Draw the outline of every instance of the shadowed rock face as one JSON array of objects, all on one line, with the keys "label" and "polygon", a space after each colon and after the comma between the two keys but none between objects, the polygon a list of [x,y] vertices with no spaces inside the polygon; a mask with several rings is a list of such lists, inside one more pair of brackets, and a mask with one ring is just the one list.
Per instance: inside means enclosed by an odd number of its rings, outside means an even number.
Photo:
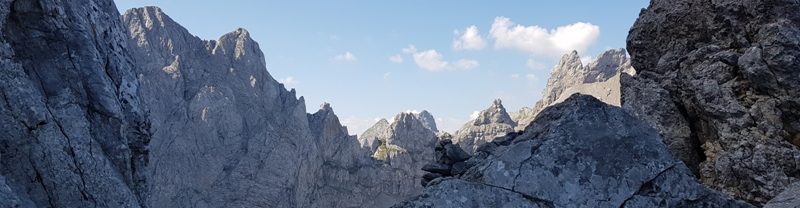
[{"label": "shadowed rock face", "polygon": [[707,1],[671,0],[653,0],[648,8],[643,11],[631,30],[627,42],[633,65],[639,73],[635,76],[622,76],[622,106],[657,129],[674,154],[696,172],[703,183],[717,189],[755,203],[763,203],[775,196],[789,184],[800,179],[800,93],[800,11],[800,2],[788,0],[759,1],[753,0],[737,1],[729,0]]},{"label": "shadowed rock face", "polygon": [[148,159],[147,144],[150,138],[145,111],[138,95],[139,86],[135,79],[135,65],[127,54],[126,31],[119,20],[119,15],[112,1],[96,0],[57,1],[37,0],[15,1],[1,0],[0,5],[0,79],[0,176],[0,203],[0,207],[140,207],[146,186],[145,167]]},{"label": "shadowed rock face", "polygon": [[576,94],[559,104],[546,108],[522,134],[501,143],[496,142],[486,143],[493,148],[482,148],[471,160],[478,158],[480,162],[459,177],[434,179],[422,195],[395,207],[502,207],[506,206],[519,207],[750,207],[745,203],[736,201],[723,194],[706,188],[699,184],[684,164],[673,158],[655,130],[618,108],[605,104],[591,96]]}]

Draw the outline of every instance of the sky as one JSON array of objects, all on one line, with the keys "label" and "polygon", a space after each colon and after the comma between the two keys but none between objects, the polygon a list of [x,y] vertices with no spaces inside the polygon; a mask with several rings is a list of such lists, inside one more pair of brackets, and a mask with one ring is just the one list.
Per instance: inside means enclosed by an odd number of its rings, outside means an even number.
[{"label": "sky", "polygon": [[624,48],[628,31],[642,8],[647,6],[648,0],[593,1],[589,0],[504,1],[451,1],[399,0],[377,1],[358,0],[320,1],[297,0],[293,1],[246,0],[207,1],[186,0],[114,0],[121,14],[127,9],[145,6],[157,6],[199,38],[214,40],[238,28],[246,28],[264,52],[268,71],[275,78],[305,98],[308,112],[316,112],[323,101],[329,103],[351,134],[360,134],[381,118],[391,119],[400,112],[428,110],[436,117],[439,128],[452,133],[468,121],[473,113],[489,107],[493,100],[500,98],[509,112],[532,106],[539,100],[552,68],[563,54],[576,49],[586,61],[605,50],[613,48]]}]

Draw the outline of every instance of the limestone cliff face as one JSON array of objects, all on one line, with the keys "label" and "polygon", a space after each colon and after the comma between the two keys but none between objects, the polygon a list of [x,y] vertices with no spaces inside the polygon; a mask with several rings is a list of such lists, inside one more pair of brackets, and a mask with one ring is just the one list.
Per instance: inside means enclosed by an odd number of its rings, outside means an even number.
[{"label": "limestone cliff face", "polygon": [[787,0],[767,1],[747,0],[743,1],[725,0],[717,1],[653,0],[648,8],[643,11],[631,30],[627,41],[633,65],[639,73],[635,76],[622,76],[622,106],[657,128],[673,152],[695,170],[705,184],[749,201],[760,204],[774,197],[791,183],[800,180],[800,72],[800,2]]},{"label": "limestone cliff face", "polygon": [[[420,114],[410,113],[402,113],[394,117],[392,124],[381,120],[374,126],[367,130],[362,136],[366,140],[372,140],[376,147],[372,152],[372,157],[382,162],[381,172],[382,176],[378,178],[385,181],[392,186],[389,190],[395,196],[393,204],[422,192],[422,186],[418,183],[424,173],[421,169],[424,165],[433,161],[433,148],[438,139],[436,133],[430,129],[431,123],[425,123]],[[434,127],[436,123],[432,123]]]},{"label": "limestone cliff face", "polygon": [[268,74],[262,52],[246,30],[240,29],[224,35],[215,41],[206,41],[195,37],[155,6],[128,10],[122,18],[130,32],[128,38],[133,59],[138,66],[137,77],[141,85],[141,95],[151,114],[153,136],[150,145],[151,155],[148,176],[151,195],[146,199],[150,207],[211,207],[234,206],[254,207],[261,206],[288,207],[303,207],[308,205],[323,153],[318,150],[317,141],[309,127],[304,101],[296,98],[294,90],[289,91]]},{"label": "limestone cliff face", "polygon": [[539,101],[531,108],[525,108],[513,113],[514,120],[518,122],[517,130],[523,130],[536,116],[538,112],[551,105],[561,102],[573,94],[578,93],[591,95],[607,103],[618,106],[620,105],[620,74],[624,73],[629,74],[635,73],[624,49],[612,49],[603,52],[590,62],[585,65],[581,62],[579,54],[574,51],[563,56],[559,62],[553,69],[540,101]]},{"label": "limestone cliff face", "polygon": [[464,150],[471,154],[482,144],[493,141],[494,138],[502,136],[509,132],[513,132],[517,124],[508,113],[502,104],[502,101],[498,99],[493,102],[491,106],[484,110],[478,113],[478,117],[468,122],[460,129],[456,132],[452,139],[454,143],[459,145]]},{"label": "limestone cliff face", "polygon": [[119,15],[112,1],[98,0],[54,1],[18,1],[2,0],[0,6],[0,62],[0,171],[0,207],[140,207],[147,182],[144,170],[148,160],[149,123],[138,93],[140,87],[135,78],[136,66],[127,54],[126,30],[119,20]]}]

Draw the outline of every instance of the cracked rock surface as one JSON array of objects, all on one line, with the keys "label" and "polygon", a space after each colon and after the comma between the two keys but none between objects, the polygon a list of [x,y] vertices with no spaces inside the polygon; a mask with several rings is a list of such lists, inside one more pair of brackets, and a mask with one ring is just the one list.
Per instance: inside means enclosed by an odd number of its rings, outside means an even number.
[{"label": "cracked rock surface", "polygon": [[653,0],[648,8],[643,11],[631,30],[627,41],[627,45],[637,76],[622,76],[622,107],[656,128],[675,156],[685,162],[698,176],[704,184],[756,204],[762,204],[774,197],[790,184],[800,179],[800,69],[800,2],[792,0],[761,1],[757,0],[722,0],[704,1],[682,0]]},{"label": "cracked rock surface", "polygon": [[479,152],[476,156],[484,159],[461,176],[434,180],[420,196],[396,207],[425,207],[435,205],[443,207],[461,207],[471,205],[514,206],[518,204],[523,207],[751,207],[746,203],[735,200],[725,194],[703,187],[691,174],[688,168],[681,162],[673,158],[655,130],[617,107],[610,106],[589,95],[575,94],[563,102],[549,107],[542,111],[536,120],[520,135],[499,145],[492,143],[486,144],[497,146],[486,151]]},{"label": "cracked rock surface", "polygon": [[66,1],[32,0],[21,1],[1,0],[0,5],[0,82],[0,176],[0,206],[21,207],[141,207],[147,183],[145,169],[148,160],[149,124],[138,90],[139,86],[135,78],[135,66],[127,53],[126,30],[119,20],[119,14],[112,1],[100,0],[82,0]]}]

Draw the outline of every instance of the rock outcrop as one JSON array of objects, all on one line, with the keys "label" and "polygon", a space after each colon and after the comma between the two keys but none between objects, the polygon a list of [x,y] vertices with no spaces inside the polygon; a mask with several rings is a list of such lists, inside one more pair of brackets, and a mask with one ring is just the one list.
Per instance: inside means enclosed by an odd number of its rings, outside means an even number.
[{"label": "rock outcrop", "polygon": [[521,135],[486,144],[471,160],[477,158],[482,161],[459,176],[432,180],[424,193],[413,199],[397,205],[396,207],[576,207],[751,207],[747,204],[734,200],[729,196],[702,186],[683,163],[673,158],[656,131],[645,123],[624,112],[621,108],[608,105],[591,96],[576,94],[564,101],[543,110],[537,118]]},{"label": "rock outcrop", "polygon": [[423,125],[435,133],[439,133],[439,131],[436,124],[435,119],[431,113],[426,110],[422,110],[424,111],[414,115],[423,123]]},{"label": "rock outcrop", "polygon": [[481,145],[485,143],[490,142],[495,138],[506,134],[513,131],[517,124],[511,117],[502,104],[501,100],[497,99],[486,109],[478,113],[478,116],[467,123],[453,135],[453,143],[457,144],[463,149],[472,154]]},{"label": "rock outcrop", "polygon": [[561,102],[573,94],[578,93],[591,95],[607,103],[618,106],[620,105],[620,75],[624,73],[629,74],[635,73],[624,49],[611,49],[601,53],[593,60],[585,65],[582,63],[579,55],[576,51],[563,55],[560,61],[553,69],[547,84],[543,92],[542,97],[532,108],[524,108],[517,112],[512,113],[515,121],[519,124],[515,130],[523,130],[530,122],[534,120],[537,114],[546,107]]},{"label": "rock outcrop", "polygon": [[696,172],[704,184],[759,205],[774,197],[789,184],[800,180],[800,67],[800,2],[787,0],[766,1],[750,0],[743,1],[723,0],[717,1],[653,0],[648,8],[643,11],[631,30],[627,41],[633,67],[637,70],[637,76],[622,76],[622,106],[657,129],[674,154]]},{"label": "rock outcrop", "polygon": [[126,30],[119,20],[119,15],[112,1],[101,0],[47,1],[34,0],[22,1],[1,0],[0,5],[0,79],[0,176],[0,207],[141,207],[149,181],[144,177],[148,159],[149,125],[146,112],[139,95],[139,86],[135,76],[136,65],[127,54]]}]

